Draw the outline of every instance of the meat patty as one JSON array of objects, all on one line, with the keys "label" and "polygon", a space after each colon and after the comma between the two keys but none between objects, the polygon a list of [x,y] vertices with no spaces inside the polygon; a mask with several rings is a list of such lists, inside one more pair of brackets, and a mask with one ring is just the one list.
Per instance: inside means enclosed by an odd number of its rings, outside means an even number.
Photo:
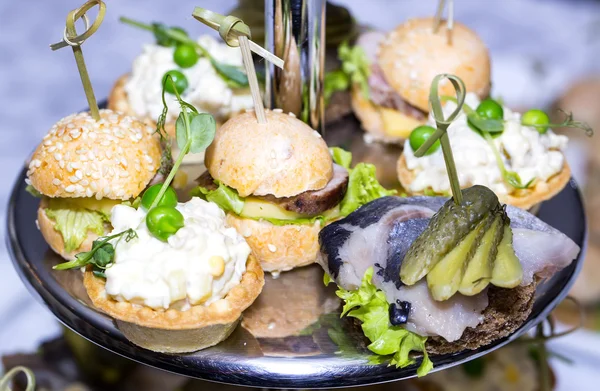
[{"label": "meat patty", "polygon": [[376,63],[371,66],[371,73],[368,80],[370,95],[370,99],[376,104],[380,106],[397,110],[409,116],[418,120],[425,120],[428,114],[404,100],[387,82],[381,69]]},{"label": "meat patty", "polygon": [[[340,203],[346,192],[349,179],[348,171],[344,168],[334,163],[333,177],[323,189],[304,192],[292,197],[278,198],[272,195],[255,197],[273,203],[286,210],[308,216],[316,216],[334,207]],[[217,187],[208,171],[206,171],[196,180],[199,185],[213,191]]]}]

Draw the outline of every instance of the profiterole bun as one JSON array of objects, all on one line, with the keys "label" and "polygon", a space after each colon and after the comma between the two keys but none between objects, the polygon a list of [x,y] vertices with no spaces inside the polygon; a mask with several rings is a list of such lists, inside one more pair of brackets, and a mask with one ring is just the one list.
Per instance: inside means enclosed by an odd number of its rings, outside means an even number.
[{"label": "profiterole bun", "polygon": [[[448,44],[448,33],[446,23],[441,23],[437,32],[433,32],[434,18],[419,18],[409,20],[390,32],[379,48],[378,62],[387,81],[405,101],[424,111],[429,112],[429,89],[435,76],[442,73],[454,74],[463,80],[467,91],[472,92],[483,98],[489,94],[490,86],[490,61],[488,49],[477,34],[461,23],[455,22],[452,32],[452,43]],[[439,94],[454,96],[454,89],[451,83],[440,85]]]},{"label": "profiterole bun", "polygon": [[137,119],[108,110],[100,110],[101,121],[95,121],[89,113],[81,113],[65,117],[55,124],[35,151],[31,159],[27,176],[32,186],[39,192],[47,197],[74,198],[85,197],[106,198],[118,200],[126,200],[137,197],[156,174],[161,162],[161,148],[159,138],[150,127]]},{"label": "profiterole bun", "polygon": [[293,116],[277,110],[266,110],[267,124],[258,124],[254,111],[241,114],[230,119],[217,130],[214,140],[206,152],[205,165],[213,178],[237,190],[241,197],[252,195],[262,196],[271,194],[276,197],[290,197],[306,191],[322,189],[329,182],[333,174],[332,158],[326,144],[320,135],[306,124]]}]

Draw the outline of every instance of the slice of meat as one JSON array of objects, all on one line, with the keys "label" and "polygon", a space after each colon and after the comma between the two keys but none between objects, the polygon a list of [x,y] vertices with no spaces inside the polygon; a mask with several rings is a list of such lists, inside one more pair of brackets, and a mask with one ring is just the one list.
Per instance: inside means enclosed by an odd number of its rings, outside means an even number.
[{"label": "slice of meat", "polygon": [[428,114],[404,100],[387,82],[381,69],[376,63],[371,66],[371,73],[368,80],[370,93],[370,99],[376,104],[380,106],[397,110],[406,115],[419,120],[425,120]]},{"label": "slice of meat", "polygon": [[[333,177],[323,189],[312,191],[307,191],[292,197],[278,198],[272,195],[255,197],[272,203],[286,210],[308,216],[316,216],[334,207],[340,203],[346,192],[349,179],[348,171],[344,168],[334,163]],[[212,191],[217,188],[208,170],[197,179],[198,184]]]}]

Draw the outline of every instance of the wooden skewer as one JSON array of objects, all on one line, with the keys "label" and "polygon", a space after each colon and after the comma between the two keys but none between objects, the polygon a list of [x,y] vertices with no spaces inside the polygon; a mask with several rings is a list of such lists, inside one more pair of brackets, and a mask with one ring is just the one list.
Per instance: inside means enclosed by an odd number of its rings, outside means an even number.
[{"label": "wooden skewer", "polygon": [[258,81],[256,75],[248,38],[245,36],[241,36],[238,38],[242,55],[243,61],[246,71],[248,77],[249,85],[254,104],[256,115],[259,123],[267,123],[267,121],[261,96]]},{"label": "wooden skewer", "polygon": [[[85,63],[82,50],[81,45],[88,38],[97,31],[104,17],[106,8],[105,4],[100,0],[90,0],[78,8],[70,12],[67,17],[65,30],[63,36],[63,40],[49,46],[53,51],[70,46],[72,49],[90,110],[91,115],[96,121],[100,120],[99,110],[93,89]],[[95,5],[99,5],[98,16],[90,28],[86,12],[90,10]],[[78,35],[76,29],[75,24],[78,19],[84,19],[86,30],[83,34]]]},{"label": "wooden skewer", "polygon": [[[453,41],[454,15],[454,0],[448,0],[448,9],[447,28],[446,32],[447,36],[447,41],[448,45],[452,45]],[[441,24],[444,9],[446,5],[446,0],[440,0],[437,9],[434,20],[433,32],[437,33]]]}]

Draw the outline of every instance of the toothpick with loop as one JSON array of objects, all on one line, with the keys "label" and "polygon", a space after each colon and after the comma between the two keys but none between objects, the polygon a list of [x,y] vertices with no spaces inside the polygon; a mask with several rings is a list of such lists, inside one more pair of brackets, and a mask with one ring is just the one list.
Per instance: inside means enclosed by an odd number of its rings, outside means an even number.
[{"label": "toothpick with loop", "polygon": [[260,95],[260,91],[252,57],[252,51],[271,62],[279,68],[283,68],[284,61],[278,57],[251,41],[251,35],[250,28],[239,18],[232,16],[226,16],[218,14],[200,7],[196,7],[193,13],[193,17],[210,27],[216,30],[229,47],[240,47],[244,65],[247,74],[256,114],[259,123],[265,123],[267,122],[262,99]]},{"label": "toothpick with loop", "polygon": [[[71,11],[68,15],[66,21],[66,26],[63,35],[63,40],[49,46],[53,51],[69,46],[72,48],[85,93],[90,108],[90,112],[92,116],[96,121],[100,120],[99,110],[82,52],[81,45],[98,30],[103,20],[107,8],[102,0],[90,0],[77,9]],[[98,8],[98,14],[96,19],[91,26],[86,13],[97,4]],[[85,32],[79,35],[77,33],[75,24],[79,19],[83,19],[85,26]]]},{"label": "toothpick with loop", "polygon": [[[417,157],[422,157],[437,140],[440,140],[442,150],[454,200],[457,205],[462,203],[462,195],[457,172],[447,132],[448,128],[452,122],[461,112],[464,102],[466,94],[466,88],[463,81],[458,76],[447,74],[440,74],[433,79],[430,90],[429,101],[436,125],[437,129],[413,154]],[[438,94],[438,89],[443,79],[449,80],[453,85],[456,91],[457,107],[446,119],[444,115],[442,108],[441,100]]]}]

